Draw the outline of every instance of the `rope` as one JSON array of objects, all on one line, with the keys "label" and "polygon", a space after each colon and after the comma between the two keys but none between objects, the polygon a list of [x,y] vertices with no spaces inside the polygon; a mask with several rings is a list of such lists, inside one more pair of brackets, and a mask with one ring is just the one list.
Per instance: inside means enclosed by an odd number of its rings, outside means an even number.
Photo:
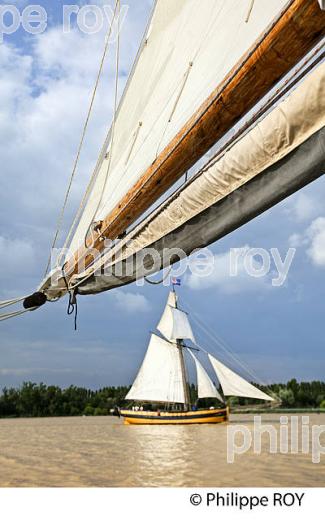
[{"label": "rope", "polygon": [[248,23],[250,19],[251,14],[255,3],[255,0],[251,0],[251,1],[247,15],[245,21],[245,23]]},{"label": "rope", "polygon": [[34,308],[22,310],[9,313],[5,314],[0,314],[0,321],[5,321],[9,319],[17,317],[26,313],[29,312],[36,310],[39,307],[32,307]]},{"label": "rope", "polygon": [[115,79],[114,106],[111,135],[111,144],[109,152],[109,160],[106,172],[105,178],[101,192],[101,195],[93,215],[92,222],[93,222],[99,209],[105,190],[106,192],[107,180],[108,180],[111,166],[113,152],[113,148],[115,133],[116,118],[117,114],[118,104],[118,90],[119,74],[120,52],[120,0],[117,0],[118,11],[118,15],[117,19],[118,21],[117,38],[116,55],[115,72],[116,70]]},{"label": "rope", "polygon": [[[104,181],[101,191],[100,197],[94,211],[88,227],[86,231],[84,239],[86,247],[92,247],[86,245],[87,236],[94,221],[102,201],[104,193],[105,193],[110,171],[112,159],[112,155],[114,141],[116,120],[118,107],[118,90],[119,72],[120,50],[120,0],[116,0],[116,7],[118,7],[117,14],[117,21],[118,25],[117,32],[116,60],[115,69],[116,73],[115,78],[114,107],[112,124],[111,129],[111,141],[109,153],[109,158]],[[79,259],[82,260],[87,255],[86,251],[83,256]],[[101,238],[103,234],[99,232],[97,238]]]},{"label": "rope", "polygon": [[70,316],[74,313],[75,314],[74,319],[74,330],[77,331],[77,323],[78,311],[77,294],[76,289],[73,289],[69,288],[69,286],[65,273],[64,269],[65,267],[65,263],[62,267],[62,273],[63,277],[69,296],[67,311],[67,315]]},{"label": "rope", "polygon": [[[181,84],[179,91],[177,95],[172,109],[169,117],[166,123],[157,147],[156,154],[156,160],[159,154],[161,145],[165,137],[166,132],[168,127],[171,122],[176,110],[185,89],[191,70],[193,66],[193,61],[190,61],[188,66],[184,74],[182,83]],[[158,122],[159,118],[157,118]]]},{"label": "rope", "polygon": [[171,266],[161,280],[157,281],[151,280],[147,277],[145,276],[144,278],[147,283],[154,285],[159,285],[166,281],[170,274],[172,270],[172,266]]},{"label": "rope", "polygon": [[188,79],[190,74],[190,72],[193,66],[193,62],[191,61],[189,64],[187,69],[184,75],[183,81],[179,92],[174,104],[173,108],[170,115],[168,122],[170,123],[172,120],[173,116],[175,112],[181,97],[183,93]]},{"label": "rope", "polygon": [[[194,312],[187,303],[187,307],[191,310],[191,315],[198,325],[214,343],[224,351],[227,355],[231,357],[234,362],[241,366],[242,369],[251,377],[258,382],[262,386],[268,387],[270,386],[260,379],[257,374],[252,371],[247,365],[238,358],[226,343],[226,342],[219,337],[200,320],[195,312]],[[206,353],[209,353],[202,347],[198,347]],[[270,391],[270,393],[272,392],[275,397],[279,399],[274,392]]]},{"label": "rope", "polygon": [[14,299],[8,300],[0,301],[0,309],[14,305],[20,302],[25,300],[27,296],[23,296],[25,297],[19,297]]},{"label": "rope", "polygon": [[84,142],[90,119],[99,84],[108,50],[110,42],[110,38],[117,8],[120,3],[120,0],[116,0],[114,14],[109,28],[99,69],[96,80],[91,99],[91,102],[88,111],[85,123],[83,128],[82,135],[79,145],[76,158],[73,167],[64,201],[57,223],[57,228],[53,240],[49,257],[44,276],[45,277],[49,270],[51,261],[52,250],[55,248],[59,234],[61,230],[63,220],[72,185],[75,176]]},{"label": "rope", "polygon": [[136,132],[134,134],[134,138],[130,148],[130,150],[128,154],[127,158],[125,162],[125,167],[128,163],[130,158],[137,140],[140,132],[140,130],[142,126],[142,122],[139,122]]}]

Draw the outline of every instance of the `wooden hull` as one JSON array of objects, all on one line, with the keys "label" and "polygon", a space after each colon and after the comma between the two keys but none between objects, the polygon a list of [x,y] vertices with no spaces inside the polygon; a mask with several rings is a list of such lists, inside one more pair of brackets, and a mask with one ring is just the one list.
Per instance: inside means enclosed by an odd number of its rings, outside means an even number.
[{"label": "wooden hull", "polygon": [[186,424],[210,424],[221,423],[227,421],[229,416],[229,409],[227,407],[222,409],[208,409],[195,411],[181,412],[156,412],[142,411],[120,410],[120,414],[124,419],[124,424],[148,425],[161,424],[167,425]]}]

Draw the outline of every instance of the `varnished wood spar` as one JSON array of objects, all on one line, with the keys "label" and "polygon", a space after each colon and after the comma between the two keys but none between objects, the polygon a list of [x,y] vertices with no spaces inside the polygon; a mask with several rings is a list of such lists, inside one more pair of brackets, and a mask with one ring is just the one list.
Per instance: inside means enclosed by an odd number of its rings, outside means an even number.
[{"label": "varnished wood spar", "polygon": [[[263,36],[239,62],[147,170],[103,221],[101,228],[102,235],[107,238],[114,239],[122,233],[133,223],[190,168],[242,117],[293,67],[297,64],[300,60],[325,34],[325,12],[321,10],[317,0],[294,0]],[[68,276],[78,271],[77,266],[79,261],[81,270],[90,265],[94,259],[85,248],[79,250],[74,259],[65,267]],[[99,251],[103,250],[103,242],[98,239],[91,246]]]}]

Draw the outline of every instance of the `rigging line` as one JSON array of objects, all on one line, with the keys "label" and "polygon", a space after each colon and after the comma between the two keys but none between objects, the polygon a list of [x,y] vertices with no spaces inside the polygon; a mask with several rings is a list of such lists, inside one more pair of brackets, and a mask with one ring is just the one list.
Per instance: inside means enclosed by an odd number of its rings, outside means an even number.
[{"label": "rigging line", "polygon": [[163,141],[168,127],[171,122],[176,110],[184,91],[191,71],[193,66],[193,61],[190,61],[186,70],[184,74],[180,89],[178,94],[176,98],[171,112],[166,124],[160,140],[158,143],[158,145],[156,153],[156,160],[158,156],[160,151],[161,144]]},{"label": "rigging line", "polygon": [[[264,386],[268,386],[265,382],[260,379],[258,375],[249,369],[247,365],[238,358],[226,342],[217,336],[214,331],[212,331],[207,325],[202,322],[195,311],[186,303],[186,304],[190,309],[191,315],[199,326],[213,342],[217,345],[233,359],[237,363],[252,377],[257,380],[260,384]],[[205,352],[205,350],[201,347]]]},{"label": "rigging line", "polygon": [[248,23],[250,19],[252,12],[255,2],[255,0],[251,0],[249,8],[245,21],[245,23]]},{"label": "rigging line", "polygon": [[[109,156],[109,160],[103,185],[100,198],[98,202],[95,210],[86,232],[85,240],[97,213],[106,187],[109,172],[111,161],[113,144],[114,138],[114,134],[118,103],[118,90],[119,70],[120,48],[120,0],[116,0],[116,9],[114,13],[117,20],[118,27],[117,28],[117,40],[116,53],[115,76],[115,83],[114,104],[114,108],[112,124],[110,133],[111,147]],[[87,199],[90,189],[90,185],[89,183],[88,188],[83,200]],[[87,251],[85,253],[79,260],[79,261],[85,258]],[[72,232],[72,227],[70,230],[70,237]],[[65,243],[68,244],[68,238]],[[111,31],[113,24],[112,20]],[[81,207],[78,208],[81,210]]]},{"label": "rigging line", "polygon": [[0,309],[14,305],[20,302],[25,300],[28,297],[26,296],[22,297],[19,297],[14,299],[8,300],[0,301]]},{"label": "rigging line", "polygon": [[37,307],[32,307],[34,308],[26,309],[22,310],[5,314],[0,314],[0,321],[5,321],[19,316],[29,312],[33,311],[39,308]]},{"label": "rigging line", "polygon": [[[267,389],[269,394],[270,394],[279,402],[279,397],[270,387],[271,384],[266,383],[265,381],[261,380],[259,376],[248,368],[241,360],[231,353],[232,352],[220,342],[219,344],[216,339],[205,329],[206,334],[231,357],[232,357],[235,362],[240,365],[243,370],[251,377],[256,381],[256,383]],[[196,346],[206,354],[210,355],[212,354],[203,347],[196,344]],[[202,330],[203,328],[202,324],[201,326]],[[198,322],[197,320],[197,324],[199,324]]]},{"label": "rigging line", "polygon": [[[91,225],[94,221],[97,213],[98,213],[107,186],[107,182],[110,176],[110,174],[112,159],[115,133],[115,129],[118,109],[118,96],[119,76],[120,54],[120,0],[116,0],[117,5],[118,9],[117,16],[117,25],[118,23],[117,32],[116,57],[115,68],[115,79],[114,102],[113,117],[111,131],[111,139],[109,153],[109,158],[106,173],[98,202],[89,226],[87,232],[88,232]],[[99,234],[99,238],[103,235]]]},{"label": "rigging line", "polygon": [[135,145],[139,135],[141,127],[142,127],[142,123],[141,120],[138,124],[138,126],[136,131],[134,134],[134,138],[130,148],[130,150],[128,154],[127,158],[125,162],[125,166],[127,166],[128,163],[133,151]]},{"label": "rigging line", "polygon": [[110,42],[110,37],[116,14],[117,6],[121,0],[116,0],[114,13],[106,38],[103,54],[101,60],[100,65],[92,95],[91,100],[83,130],[81,139],[78,147],[77,154],[73,167],[64,201],[57,223],[57,228],[53,240],[49,257],[44,276],[45,277],[49,270],[51,261],[52,250],[55,248],[59,234],[61,230],[64,215],[69,197],[73,181],[75,176],[84,142],[90,119],[96,96],[98,89],[99,83],[102,73],[108,50]]},{"label": "rigging line", "polygon": [[173,267],[171,266],[172,267],[168,268],[167,273],[163,276],[161,280],[157,281],[151,280],[147,277],[145,276],[144,278],[147,283],[154,285],[159,285],[165,281],[166,281],[169,276],[171,273]]}]

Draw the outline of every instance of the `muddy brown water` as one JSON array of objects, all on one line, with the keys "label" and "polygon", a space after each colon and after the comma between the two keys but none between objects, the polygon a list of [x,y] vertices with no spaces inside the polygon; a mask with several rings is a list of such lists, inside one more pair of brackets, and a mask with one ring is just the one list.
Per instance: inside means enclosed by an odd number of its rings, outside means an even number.
[{"label": "muddy brown water", "polygon": [[[0,420],[0,487],[153,487],[294,486],[323,486],[325,482],[325,454],[318,463],[312,463],[312,428],[325,424],[325,414],[310,414],[308,418],[310,432],[309,453],[301,453],[301,416],[297,416],[299,425],[298,454],[292,454],[291,434],[289,429],[288,453],[269,453],[269,436],[266,432],[262,436],[261,454],[254,453],[254,444],[244,453],[235,457],[234,464],[227,463],[227,425],[125,426],[122,421],[114,417],[89,417]],[[254,415],[232,415],[229,425],[243,427],[249,437],[253,430]],[[272,426],[280,439],[280,414],[261,415],[263,424]],[[318,435],[320,443],[325,447],[325,432]],[[239,446],[243,440],[243,433],[238,433],[236,439]]]}]

